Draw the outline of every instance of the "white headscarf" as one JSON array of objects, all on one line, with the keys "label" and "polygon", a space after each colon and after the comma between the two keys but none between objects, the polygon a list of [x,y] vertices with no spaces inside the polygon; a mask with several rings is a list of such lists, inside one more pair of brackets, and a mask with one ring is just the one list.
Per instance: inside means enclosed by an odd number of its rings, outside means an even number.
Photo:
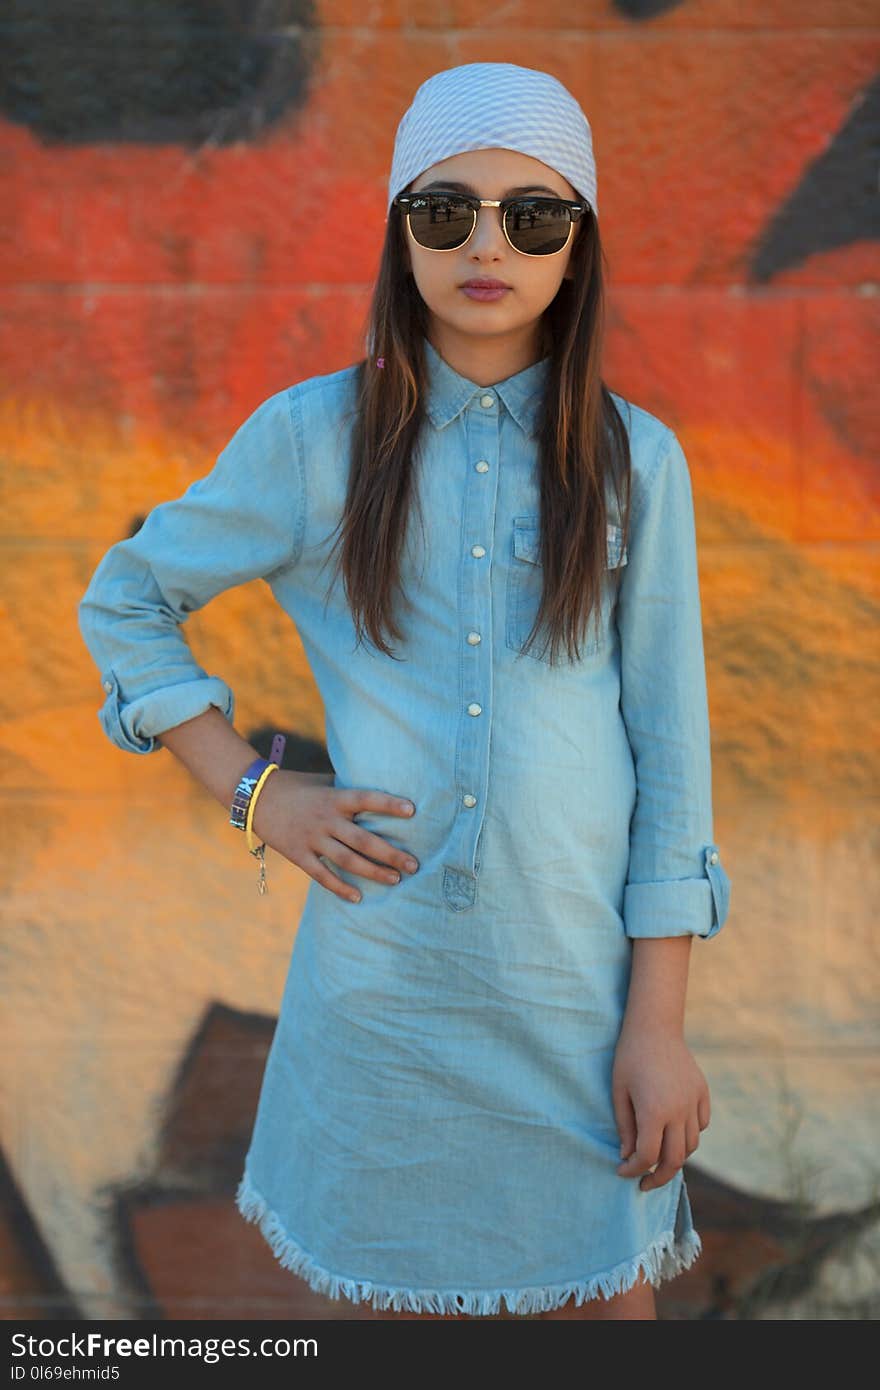
[{"label": "white headscarf", "polygon": [[547,73],[507,62],[469,63],[438,72],[421,84],[398,126],[388,189],[388,213],[394,196],[430,166],[455,154],[494,146],[516,150],[540,160],[564,176],[580,196],[587,199],[597,217],[596,176],[591,127],[579,103],[559,80]]}]

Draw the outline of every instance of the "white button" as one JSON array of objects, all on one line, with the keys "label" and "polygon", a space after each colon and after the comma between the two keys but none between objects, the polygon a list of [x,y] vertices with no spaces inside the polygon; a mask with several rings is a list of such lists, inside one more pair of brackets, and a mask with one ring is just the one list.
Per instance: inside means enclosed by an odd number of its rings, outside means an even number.
[{"label": "white button", "polygon": [[478,645],[481,641],[481,634],[474,631],[468,632],[467,640],[470,645]]},{"label": "white button", "polygon": [[719,855],[717,851],[712,851],[709,856],[709,862],[713,864],[713,865],[717,863],[719,859]]},{"label": "white button", "polygon": [[482,712],[482,706],[478,703],[475,702],[468,705],[468,713],[473,716],[479,716]]},{"label": "white button", "polygon": [[494,397],[490,394],[486,394],[481,397],[480,403],[482,407],[487,409],[492,407],[494,404]]},{"label": "white button", "polygon": [[476,797],[471,794],[465,794],[462,799],[465,806],[472,807],[476,804]]},{"label": "white button", "polygon": [[480,558],[485,556],[486,552],[484,547],[480,545],[476,545],[471,548],[471,554],[475,557]]},{"label": "white button", "polygon": [[489,463],[485,460],[480,460],[475,465],[475,471],[482,473],[486,473],[489,469]]},{"label": "white button", "polygon": [[103,688],[107,693],[111,692],[113,688],[111,680],[105,680],[103,683]]}]

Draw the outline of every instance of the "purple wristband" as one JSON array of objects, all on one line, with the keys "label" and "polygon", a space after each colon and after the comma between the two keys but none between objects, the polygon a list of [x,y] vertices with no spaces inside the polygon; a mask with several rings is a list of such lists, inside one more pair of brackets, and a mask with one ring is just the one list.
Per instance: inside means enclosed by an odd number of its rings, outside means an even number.
[{"label": "purple wristband", "polygon": [[277,732],[273,739],[270,758],[257,758],[249,766],[241,777],[234,793],[231,805],[230,824],[244,831],[246,827],[248,809],[255,788],[262,774],[271,763],[276,764],[280,769],[286,744],[286,736]]}]

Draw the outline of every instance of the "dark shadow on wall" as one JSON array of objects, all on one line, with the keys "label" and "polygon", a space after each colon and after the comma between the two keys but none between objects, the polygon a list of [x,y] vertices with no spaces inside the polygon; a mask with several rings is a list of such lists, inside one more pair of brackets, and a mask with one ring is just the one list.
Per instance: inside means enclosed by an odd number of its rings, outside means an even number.
[{"label": "dark shadow on wall", "polygon": [[0,115],[29,129],[46,143],[89,144],[101,141],[224,145],[233,141],[252,140],[287,113],[306,105],[309,77],[316,64],[319,32],[313,0],[268,0],[256,6],[248,0],[104,0],[98,5],[84,5],[81,0],[7,0],[0,23]]},{"label": "dark shadow on wall", "polygon": [[[280,766],[284,769],[307,773],[334,773],[334,768],[324,743],[293,732],[282,730],[286,735],[286,745]],[[246,740],[257,750],[260,757],[270,758],[271,744],[277,728],[266,725],[262,725],[245,733]]]}]

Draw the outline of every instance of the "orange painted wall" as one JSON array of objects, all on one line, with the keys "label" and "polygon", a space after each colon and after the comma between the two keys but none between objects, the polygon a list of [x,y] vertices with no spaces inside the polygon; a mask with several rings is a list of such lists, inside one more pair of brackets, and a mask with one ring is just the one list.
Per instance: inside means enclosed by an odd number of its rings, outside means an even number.
[{"label": "orange painted wall", "polygon": [[[75,606],[101,554],[154,507],[206,471],[239,422],[273,390],[357,360],[381,238],[394,129],[420,81],[440,68],[488,57],[548,69],[577,95],[593,124],[611,297],[605,375],[609,385],[674,426],[689,457],[696,501],[715,772],[716,834],[736,888],[726,931],[693,951],[687,1036],[713,1088],[713,1120],[687,1173],[705,1256],[657,1296],[668,1316],[755,1316],[771,1270],[809,1267],[806,1291],[784,1299],[785,1317],[871,1306],[857,1270],[876,1260],[877,1129],[867,1098],[877,1086],[877,901],[878,291],[879,17],[872,0],[541,0],[513,0],[497,13],[466,0],[286,3],[234,30],[216,5],[207,45],[170,2],[164,47],[127,0],[108,6],[122,26],[59,24],[70,3],[32,5],[33,24],[15,26],[11,75],[0,81],[0,425],[6,678],[0,690],[7,943],[0,1150],[6,1226],[0,1280],[15,1316],[358,1316],[305,1290],[231,1204],[307,880],[294,866],[269,855],[270,895],[258,897],[254,865],[221,811],[166,752],[135,758],[105,740],[95,715],[104,693],[78,632]],[[186,624],[195,656],[236,688],[238,728],[251,740],[279,727],[298,737],[293,765],[323,767],[323,712],[296,634],[261,583],[225,593]],[[843,1213],[858,1250],[811,1254],[818,1222]]]}]

